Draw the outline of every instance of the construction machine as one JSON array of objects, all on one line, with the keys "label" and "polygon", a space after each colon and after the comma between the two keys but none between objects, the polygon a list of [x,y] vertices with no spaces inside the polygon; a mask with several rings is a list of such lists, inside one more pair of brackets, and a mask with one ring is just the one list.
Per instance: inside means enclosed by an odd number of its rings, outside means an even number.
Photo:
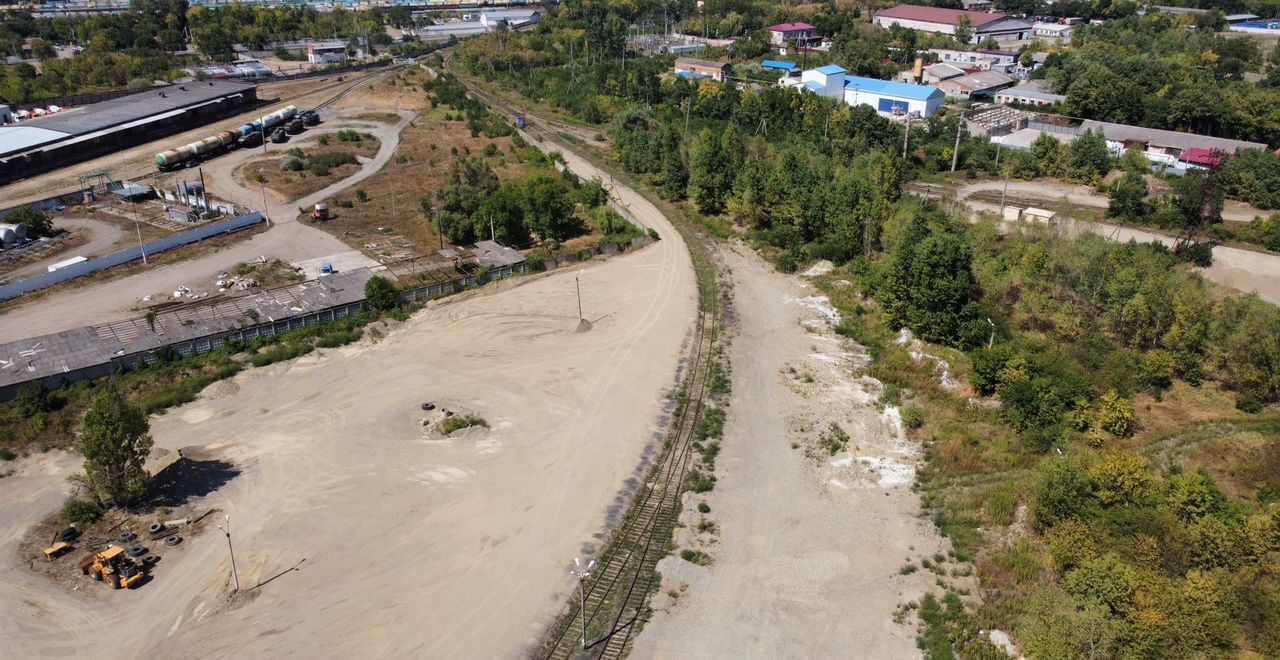
[{"label": "construction machine", "polygon": [[118,546],[111,546],[86,558],[81,564],[82,572],[96,580],[109,582],[114,589],[130,588],[139,582],[143,576],[143,571],[126,553],[125,549]]}]

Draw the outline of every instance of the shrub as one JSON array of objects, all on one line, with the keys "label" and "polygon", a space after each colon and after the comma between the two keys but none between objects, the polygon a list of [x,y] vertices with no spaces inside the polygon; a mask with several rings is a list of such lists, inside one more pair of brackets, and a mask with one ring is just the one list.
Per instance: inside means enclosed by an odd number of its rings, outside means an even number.
[{"label": "shrub", "polygon": [[686,485],[688,489],[695,493],[704,493],[713,489],[716,480],[714,476],[706,474],[696,469],[689,470],[686,480]]},{"label": "shrub", "polygon": [[478,427],[489,428],[488,422],[484,419],[477,416],[467,415],[455,415],[445,419],[441,426],[441,433],[447,436],[458,430],[475,426]]},{"label": "shrub", "polygon": [[103,513],[101,509],[94,503],[84,500],[76,498],[68,498],[63,505],[61,512],[63,518],[71,523],[82,524],[86,525],[95,522],[101,518]]},{"label": "shrub", "polygon": [[847,447],[850,437],[838,424],[833,422],[828,428],[819,435],[819,445],[827,449],[833,455]]},{"label": "shrub", "polygon": [[708,503],[704,501],[698,504],[697,509],[699,512],[704,514],[709,513],[711,509]]},{"label": "shrub", "polygon": [[712,561],[710,556],[704,552],[696,550],[686,549],[681,552],[681,558],[688,562],[703,566],[710,565]]},{"label": "shrub", "polygon": [[901,414],[903,425],[908,429],[916,430],[922,427],[925,421],[923,412],[918,406],[906,406],[901,410]]},{"label": "shrub", "polygon": [[365,283],[365,296],[370,305],[376,310],[385,311],[393,308],[396,304],[396,290],[389,280],[380,276],[373,276]]},{"label": "shrub", "polygon": [[280,168],[284,171],[298,172],[306,169],[307,163],[305,159],[294,155],[288,155],[280,162]]},{"label": "shrub", "polygon": [[1136,419],[1132,403],[1122,397],[1113,389],[1103,395],[1098,417],[1098,423],[1100,428],[1118,437],[1129,437],[1133,435],[1136,425]]},{"label": "shrub", "polygon": [[368,202],[370,198],[366,191],[362,189],[356,189],[355,194],[356,200],[362,203]]},{"label": "shrub", "polygon": [[1036,525],[1041,529],[1051,528],[1061,522],[1084,515],[1091,507],[1091,487],[1084,467],[1080,461],[1070,458],[1051,458],[1041,462],[1036,469],[1033,503]]}]

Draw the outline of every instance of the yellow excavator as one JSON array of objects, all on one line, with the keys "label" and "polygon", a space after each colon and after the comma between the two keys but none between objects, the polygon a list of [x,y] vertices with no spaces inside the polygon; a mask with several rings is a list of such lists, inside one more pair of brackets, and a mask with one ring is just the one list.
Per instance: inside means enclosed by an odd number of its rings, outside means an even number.
[{"label": "yellow excavator", "polygon": [[95,580],[109,582],[114,589],[130,588],[137,584],[142,579],[144,574],[142,569],[136,565],[134,561],[128,557],[124,548],[117,546],[111,546],[86,558],[81,564],[81,568],[84,574],[89,575]]}]

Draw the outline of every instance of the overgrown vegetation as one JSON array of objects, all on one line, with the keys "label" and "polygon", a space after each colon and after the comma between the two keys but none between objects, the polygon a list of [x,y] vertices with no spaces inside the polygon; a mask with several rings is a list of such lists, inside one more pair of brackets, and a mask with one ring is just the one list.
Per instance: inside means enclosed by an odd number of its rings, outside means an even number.
[{"label": "overgrown vegetation", "polygon": [[444,435],[450,435],[456,431],[466,428],[475,427],[489,428],[488,422],[484,419],[480,417],[471,415],[456,415],[456,414],[443,420],[440,427],[440,432]]}]

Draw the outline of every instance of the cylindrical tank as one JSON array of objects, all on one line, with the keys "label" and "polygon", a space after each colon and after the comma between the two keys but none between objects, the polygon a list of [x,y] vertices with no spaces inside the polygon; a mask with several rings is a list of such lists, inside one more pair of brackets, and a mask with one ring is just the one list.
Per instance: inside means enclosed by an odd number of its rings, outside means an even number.
[{"label": "cylindrical tank", "polygon": [[917,57],[914,62],[913,71],[913,77],[916,83],[922,82],[923,72],[923,58]]},{"label": "cylindrical tank", "polygon": [[252,134],[258,130],[251,122],[247,124],[243,125],[238,129],[238,133],[241,138],[247,137]]},{"label": "cylindrical tank", "polygon": [[219,133],[219,137],[220,137],[224,146],[229,146],[240,140],[240,133],[235,130],[230,130]]},{"label": "cylindrical tank", "polygon": [[173,149],[162,152],[155,156],[155,160],[158,167],[162,169],[174,166],[188,159],[190,154],[184,149]]},{"label": "cylindrical tank", "polygon": [[16,230],[14,229],[15,225],[5,224],[0,224],[0,245],[7,247],[13,245],[17,240]]},{"label": "cylindrical tank", "polygon": [[329,211],[327,203],[315,203],[313,218],[316,220],[327,220],[329,217]]}]

